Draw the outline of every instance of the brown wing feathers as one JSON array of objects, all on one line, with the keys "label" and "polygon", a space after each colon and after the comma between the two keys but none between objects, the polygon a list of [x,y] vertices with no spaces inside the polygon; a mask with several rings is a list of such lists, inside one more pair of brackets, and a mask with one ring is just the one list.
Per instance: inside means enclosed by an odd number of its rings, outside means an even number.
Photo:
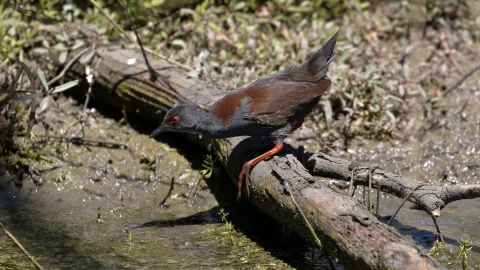
[{"label": "brown wing feathers", "polygon": [[220,119],[225,126],[234,114],[236,109],[241,106],[241,102],[246,98],[251,98],[250,111],[247,116],[262,125],[277,127],[282,127],[293,121],[298,121],[305,116],[305,109],[315,106],[323,94],[329,89],[331,82],[326,76],[329,64],[334,60],[335,54],[333,51],[339,31],[323,46],[323,47],[310,57],[308,61],[300,65],[292,66],[281,72],[260,79],[235,90],[228,94],[229,98],[222,98],[210,108],[211,112],[220,117]]},{"label": "brown wing feathers", "polygon": [[284,126],[290,122],[299,120],[299,114],[302,114],[304,109],[313,103],[316,104],[324,92],[328,91],[330,84],[330,80],[323,80],[315,84],[308,82],[292,82],[278,81],[273,83],[268,87],[264,87],[261,91],[268,91],[271,93],[267,99],[262,102],[253,102],[249,116],[260,124],[279,127]]}]

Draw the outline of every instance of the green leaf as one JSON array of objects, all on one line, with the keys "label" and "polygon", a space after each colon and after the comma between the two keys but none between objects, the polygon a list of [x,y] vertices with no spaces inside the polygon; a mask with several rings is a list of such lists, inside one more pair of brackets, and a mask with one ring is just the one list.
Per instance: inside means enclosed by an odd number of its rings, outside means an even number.
[{"label": "green leaf", "polygon": [[151,0],[153,1],[148,1],[150,2],[143,3],[144,7],[148,9],[155,8],[161,5],[166,1],[164,0]]},{"label": "green leaf", "polygon": [[[58,34],[54,36],[56,37],[55,38],[58,40],[62,41],[66,41],[67,39],[64,35]],[[59,44],[61,44],[60,42]]]},{"label": "green leaf", "polygon": [[42,46],[46,48],[50,48],[50,44],[47,39],[42,39],[41,42],[42,42]]},{"label": "green leaf", "polygon": [[58,93],[66,90],[79,84],[80,80],[81,79],[73,81],[72,81],[56,87],[51,89],[49,92],[52,93]]},{"label": "green leaf", "polygon": [[240,10],[245,8],[246,4],[246,3],[242,1],[243,2],[239,2],[234,5],[234,9],[236,10]]},{"label": "green leaf", "polygon": [[22,62],[17,59],[16,58],[16,63],[20,65],[26,72],[32,86],[36,85],[35,84],[35,80],[32,73],[28,67]]},{"label": "green leaf", "polygon": [[34,48],[33,51],[34,53],[39,54],[47,54],[49,52],[48,49],[40,47],[36,47],[38,48]]},{"label": "green leaf", "polygon": [[26,95],[14,97],[13,100],[18,101],[23,101],[36,98],[42,96],[43,94],[44,93],[40,92],[38,93],[37,93]]},{"label": "green leaf", "polygon": [[17,19],[9,18],[10,19],[1,20],[2,24],[7,25],[14,27],[27,27],[28,25],[28,24],[22,21]]},{"label": "green leaf", "polygon": [[287,6],[287,11],[292,12],[311,12],[312,10],[312,8],[307,6],[306,7],[296,6],[289,6],[288,8]]},{"label": "green leaf", "polygon": [[54,106],[58,108],[58,105],[55,101],[50,95],[49,97]]},{"label": "green leaf", "polygon": [[59,64],[64,64],[66,61],[67,57],[67,53],[68,52],[64,51],[60,53],[59,58]]},{"label": "green leaf", "polygon": [[178,39],[176,39],[170,42],[172,43],[170,44],[175,45],[181,47],[185,49],[186,48],[186,44],[185,41]]},{"label": "green leaf", "polygon": [[45,111],[48,107],[50,102],[48,101],[50,101],[49,96],[45,96],[40,103],[39,108],[38,107],[37,112],[39,111],[41,112]]},{"label": "green leaf", "polygon": [[0,96],[0,103],[5,101],[9,97],[9,93],[1,93]]},{"label": "green leaf", "polygon": [[49,88],[47,82],[43,73],[40,69],[39,67],[37,70],[37,72],[39,77],[41,81],[43,86],[44,86],[44,87],[47,92]]},{"label": "green leaf", "polygon": [[89,62],[95,55],[95,49],[91,48],[90,47],[89,51],[85,52],[80,58],[78,61],[83,64],[85,64]]},{"label": "green leaf", "polygon": [[74,42],[76,43],[71,47],[71,50],[76,50],[84,46],[85,42],[82,40],[78,39]]},{"label": "green leaf", "polygon": [[67,51],[67,50],[66,46],[62,43],[57,43],[54,47],[55,50],[59,52],[66,51]]}]

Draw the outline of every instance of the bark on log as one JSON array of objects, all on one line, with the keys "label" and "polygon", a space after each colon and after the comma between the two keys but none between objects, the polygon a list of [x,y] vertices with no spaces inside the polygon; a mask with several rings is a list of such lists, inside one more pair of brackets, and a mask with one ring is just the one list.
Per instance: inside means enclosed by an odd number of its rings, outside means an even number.
[{"label": "bark on log", "polygon": [[[287,146],[291,153],[279,155],[258,164],[252,171],[250,180],[251,202],[266,213],[304,237],[313,241],[318,237],[322,242],[324,252],[339,259],[347,268],[364,269],[445,269],[438,262],[430,257],[410,239],[401,235],[397,230],[380,222],[366,210],[364,206],[355,199],[337,193],[326,184],[313,178],[299,160],[306,160],[305,164],[316,174],[343,179],[348,178],[348,166],[351,162],[322,155],[304,154],[297,150]],[[97,67],[93,97],[114,106],[121,108],[153,121],[160,122],[164,115],[154,115],[157,110],[165,111],[174,105],[175,101],[189,100],[202,105],[209,105],[227,92],[194,74],[187,74],[178,68],[150,59],[151,66],[160,74],[156,82],[150,82],[150,77],[141,54],[123,50],[105,52],[101,58],[95,55],[90,66]],[[214,141],[214,150],[235,184],[243,163],[251,157],[253,150],[269,143],[267,138],[237,137],[228,139]],[[85,64],[78,62],[72,67],[73,77],[84,77]],[[128,59],[136,59],[135,65],[127,65]],[[207,144],[209,140],[198,140],[198,136],[194,135],[190,137]],[[356,176],[357,180],[366,178],[360,173]]]}]

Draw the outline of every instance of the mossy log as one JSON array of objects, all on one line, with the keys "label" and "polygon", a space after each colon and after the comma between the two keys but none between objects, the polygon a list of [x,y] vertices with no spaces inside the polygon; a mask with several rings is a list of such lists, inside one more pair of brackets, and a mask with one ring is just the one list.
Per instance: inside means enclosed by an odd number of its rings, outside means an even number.
[{"label": "mossy log", "polygon": [[[351,173],[350,162],[320,154],[304,153],[287,145],[286,152],[260,163],[253,168],[250,178],[250,200],[255,206],[304,237],[316,243],[319,238],[323,246],[322,250],[339,261],[348,268],[357,269],[445,269],[438,262],[429,256],[410,239],[402,235],[394,228],[386,225],[379,221],[356,199],[337,193],[325,183],[313,177],[310,173],[345,180]],[[207,106],[228,92],[193,72],[189,73],[161,61],[148,60],[157,75],[152,77],[141,54],[126,50],[105,51],[101,56],[95,53],[91,59],[79,61],[73,65],[69,75],[79,78],[84,76],[85,66],[96,67],[94,71],[96,79],[92,94],[93,98],[160,124],[163,114],[177,102],[193,102],[202,106]],[[252,155],[252,150],[269,142],[267,138],[241,137],[215,140],[213,144],[215,153],[235,184],[242,165]],[[355,184],[363,184],[366,168],[360,168],[355,175]],[[209,144],[211,140],[201,139],[196,135],[189,135],[197,143]],[[380,185],[383,190],[389,191],[385,180]],[[402,184],[412,190],[418,184]],[[410,191],[406,188],[402,190],[404,196]],[[409,179],[396,179],[397,182]]]}]

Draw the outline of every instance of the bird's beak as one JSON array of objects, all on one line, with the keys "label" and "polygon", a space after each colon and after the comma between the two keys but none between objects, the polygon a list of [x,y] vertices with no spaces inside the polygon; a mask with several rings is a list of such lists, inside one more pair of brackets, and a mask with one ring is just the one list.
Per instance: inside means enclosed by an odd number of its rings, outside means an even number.
[{"label": "bird's beak", "polygon": [[166,131],[167,131],[167,127],[163,124],[162,124],[157,128],[150,134],[149,138],[153,138],[162,133]]}]

